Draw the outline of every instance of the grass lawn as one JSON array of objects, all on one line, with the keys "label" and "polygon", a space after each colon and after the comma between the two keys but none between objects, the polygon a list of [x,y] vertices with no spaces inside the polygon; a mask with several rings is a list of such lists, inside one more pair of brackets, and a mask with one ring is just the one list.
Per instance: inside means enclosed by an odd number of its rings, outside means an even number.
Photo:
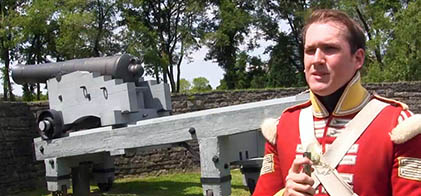
[{"label": "grass lawn", "polygon": [[[111,190],[106,193],[101,193],[97,186],[91,186],[91,195],[98,196],[171,196],[202,196],[202,189],[200,181],[200,172],[192,172],[188,173],[181,173],[158,176],[159,177],[153,177],[131,178],[119,179],[115,181]],[[238,169],[231,170],[232,179],[231,183],[232,191],[232,196],[249,196],[250,194],[247,187],[242,184],[242,175]],[[36,190],[38,191],[23,193],[19,195],[32,195],[36,196],[43,195],[48,195],[48,192],[44,190]]]}]

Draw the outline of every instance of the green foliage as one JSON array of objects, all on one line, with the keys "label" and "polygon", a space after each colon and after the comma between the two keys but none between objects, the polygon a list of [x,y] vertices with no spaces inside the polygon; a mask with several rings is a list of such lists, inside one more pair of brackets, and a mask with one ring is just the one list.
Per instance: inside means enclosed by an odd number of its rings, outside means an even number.
[{"label": "green foliage", "polygon": [[221,0],[216,3],[217,9],[214,13],[214,17],[210,20],[208,32],[205,37],[205,43],[210,49],[206,57],[207,60],[215,59],[219,66],[225,71],[224,78],[225,84],[227,89],[235,89],[237,76],[234,70],[238,69],[239,64],[236,65],[236,61],[240,45],[244,43],[245,38],[250,31],[250,29],[253,19],[250,12],[254,9],[252,1]]},{"label": "green foliage", "polygon": [[[202,46],[206,46],[210,49],[206,56],[206,60],[214,60],[225,72],[218,89],[235,89],[301,86],[305,84],[303,73],[303,44],[301,38],[301,30],[304,24],[304,20],[312,10],[319,8],[334,8],[343,10],[359,21],[367,34],[366,63],[362,70],[364,81],[380,82],[384,81],[421,80],[420,62],[421,31],[420,0],[408,1],[392,1],[388,0],[374,1],[352,0],[328,1],[283,1],[269,0],[249,1],[229,0],[211,1],[177,0],[173,1],[133,0],[89,0],[2,0],[0,13],[0,62],[3,66],[2,73],[3,93],[5,99],[13,99],[12,87],[9,77],[9,66],[16,63],[33,64],[66,60],[85,57],[114,55],[120,53],[129,53],[142,59],[145,65],[146,75],[151,75],[156,79],[170,84],[173,92],[186,91],[188,85],[179,77],[182,71],[181,62],[192,57],[195,51]],[[258,46],[257,39],[263,39],[272,43],[265,48],[265,53],[270,55],[268,60],[263,60],[258,56],[250,56],[251,50]],[[39,85],[29,83],[24,89],[24,100],[41,99],[42,95],[34,93]]]},{"label": "green foliage", "polygon": [[2,0],[0,4],[0,61],[4,66],[2,71],[3,81],[3,100],[9,100],[14,101],[15,97],[12,91],[12,83],[9,76],[9,68],[11,64],[13,59],[17,57],[15,49],[18,44],[19,40],[19,34],[21,29],[17,28],[17,23],[21,16],[21,14],[19,11],[22,7],[25,1],[21,0]]},{"label": "green foliage", "polygon": [[246,71],[247,65],[248,56],[245,52],[241,52],[238,56],[234,67],[235,74],[234,87],[237,89],[244,89],[249,87],[250,86],[248,80]]},{"label": "green foliage", "polygon": [[421,6],[421,1],[417,0],[408,4],[408,8],[400,10],[396,15],[396,23],[393,29],[394,39],[390,41],[385,59],[388,66],[386,70],[391,73],[388,80],[393,81],[402,80],[409,81],[421,79],[421,39],[419,35],[421,34],[421,12],[418,10]]},{"label": "green foliage", "polygon": [[69,59],[80,58],[92,56],[89,49],[89,39],[88,34],[90,26],[89,25],[93,19],[93,15],[87,11],[83,11],[85,6],[86,6],[85,2],[81,1],[79,2],[71,1],[63,5],[60,16],[58,20],[59,28],[60,33],[57,40],[57,49],[60,54],[62,54],[63,58],[68,60]]},{"label": "green foliage", "polygon": [[[33,1],[29,4],[25,5],[24,8],[26,11],[18,20],[17,26],[22,30],[19,35],[19,43],[18,48],[20,55],[19,61],[23,61],[27,64],[35,64],[48,62],[48,56],[56,56],[57,53],[56,48],[56,32],[59,27],[56,20],[53,19],[53,15],[58,11],[55,0],[36,0],[38,1]],[[23,94],[22,99],[25,101],[40,100],[41,96],[39,86],[34,84],[24,84],[22,88]],[[34,93],[35,88],[37,88],[37,93]]]},{"label": "green foliage", "polygon": [[35,96],[33,92],[29,90],[29,88],[28,84],[24,84],[23,87],[24,91],[23,89],[22,101],[28,102],[31,101],[35,100]]},{"label": "green foliage", "polygon": [[[47,61],[47,55],[53,55],[57,54],[56,47],[56,32],[59,27],[56,21],[53,16],[57,13],[58,9],[54,0],[39,0],[25,6],[26,12],[19,20],[18,27],[22,29],[19,40],[20,44],[19,49],[23,60],[27,62],[28,64],[43,63]],[[23,44],[25,43],[31,43],[29,44]]]},{"label": "green foliage", "polygon": [[204,77],[196,77],[198,78],[194,78],[192,82],[193,85],[190,91],[190,92],[195,93],[205,92],[213,90],[209,83],[209,81]]},{"label": "green foliage", "polygon": [[418,35],[421,31],[419,26],[421,16],[418,10],[420,5],[420,0],[413,1],[409,3],[400,1],[358,1],[342,0],[341,8],[348,12],[352,16],[359,20],[367,33],[367,44],[365,69],[363,69],[364,75],[363,80],[369,82],[394,81],[408,80],[420,80],[419,64],[420,66],[419,52],[420,40]]},{"label": "green foliage", "polygon": [[[258,17],[257,25],[262,32],[266,40],[271,40],[275,43],[265,49],[270,54],[270,58],[267,63],[269,68],[267,69],[265,87],[282,87],[301,86],[305,85],[304,77],[302,71],[304,66],[303,59],[303,41],[301,38],[301,30],[304,24],[304,20],[311,10],[317,8],[328,8],[332,7],[336,4],[331,1],[284,1],[264,0],[259,1],[257,13]],[[287,24],[290,29],[282,29],[281,21]]]},{"label": "green foliage", "polygon": [[179,82],[180,84],[179,83],[180,88],[180,92],[183,93],[189,92],[189,91],[191,87],[191,85],[189,81],[183,78],[182,79],[181,78]]},{"label": "green foliage", "polygon": [[[247,53],[243,51],[237,55],[236,63],[235,64],[233,73],[234,79],[233,84],[235,89],[261,88],[265,88],[266,82],[267,81],[266,74],[267,65],[264,61],[263,63],[260,58],[247,55]],[[229,90],[227,85],[227,81],[224,79],[220,81],[220,85],[216,88],[219,90]]]},{"label": "green foliage", "polygon": [[260,58],[256,57],[252,57],[247,61],[249,62],[248,71],[248,80],[250,83],[250,88],[255,88],[253,89],[260,88],[264,88],[266,87],[267,79],[267,71],[268,67],[267,63],[262,61]]},{"label": "green foliage", "polygon": [[226,85],[226,80],[222,79],[220,80],[220,84],[217,88],[216,86],[216,90],[228,90],[227,83]]},{"label": "green foliage", "polygon": [[76,0],[71,0],[59,5],[58,16],[57,22],[59,26],[57,42],[57,50],[62,55],[65,60],[70,59],[88,57],[110,55],[120,52],[120,46],[117,40],[118,36],[114,32],[118,26],[116,24],[116,15],[117,11],[115,2],[111,0],[96,1]]},{"label": "green foliage", "polygon": [[291,65],[291,56],[284,51],[292,51],[292,45],[288,44],[288,40],[291,37],[286,36],[282,36],[283,40],[278,42],[278,44],[272,49],[271,53],[271,57],[268,63],[269,68],[267,78],[267,87],[288,87],[296,85],[300,79],[298,78],[299,70],[295,67]]},{"label": "green foliage", "polygon": [[[121,1],[120,8],[123,15],[122,23],[127,26],[127,31],[123,32],[124,39],[128,40],[127,45],[127,51],[132,54],[144,57],[144,62],[146,65],[146,74],[153,75],[158,82],[162,79],[166,83],[170,84],[173,92],[178,92],[179,88],[178,84],[180,79],[180,66],[184,57],[188,57],[192,52],[198,48],[198,43],[196,39],[198,36],[198,20],[204,15],[204,6],[202,1],[184,0],[167,1],[163,0],[158,1],[130,0]],[[174,68],[178,69],[176,74]]]}]

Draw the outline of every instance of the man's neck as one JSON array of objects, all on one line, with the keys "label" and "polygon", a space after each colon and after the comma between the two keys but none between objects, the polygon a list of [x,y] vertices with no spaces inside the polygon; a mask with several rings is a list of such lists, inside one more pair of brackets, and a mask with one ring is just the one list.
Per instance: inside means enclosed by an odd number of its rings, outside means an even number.
[{"label": "man's neck", "polygon": [[332,113],[335,108],[347,85],[346,83],[344,86],[338,89],[338,90],[331,94],[326,96],[322,96],[316,95],[317,97],[318,98],[329,113],[329,114],[333,114]]}]

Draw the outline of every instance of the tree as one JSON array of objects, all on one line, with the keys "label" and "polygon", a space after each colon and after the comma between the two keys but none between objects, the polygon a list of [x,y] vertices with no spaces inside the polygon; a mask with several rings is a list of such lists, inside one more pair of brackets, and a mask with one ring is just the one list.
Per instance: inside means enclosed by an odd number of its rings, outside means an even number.
[{"label": "tree", "polygon": [[249,59],[248,76],[248,80],[250,84],[250,88],[265,88],[267,83],[267,73],[268,67],[267,63],[262,61],[260,58],[256,57],[252,57]]},{"label": "tree", "polygon": [[[306,1],[304,0],[292,1],[258,0],[257,19],[258,17],[257,25],[262,32],[264,39],[276,42],[273,46],[269,46],[266,50],[266,52],[270,53],[270,59],[268,62],[268,75],[267,86],[272,87],[277,87],[281,86],[286,87],[291,86],[304,85],[304,75],[303,70],[304,64],[303,41],[301,37],[301,31],[304,25],[305,19],[313,8],[331,8],[337,6],[335,2],[326,0],[318,1]],[[288,25],[288,29],[282,29],[282,22]]]},{"label": "tree", "polygon": [[21,0],[2,0],[0,3],[0,58],[4,65],[2,69],[3,88],[3,92],[4,100],[15,100],[9,75],[9,70],[10,64],[14,57],[17,43],[16,37],[20,30],[16,27],[16,19],[20,17],[18,9],[22,7],[25,1]]},{"label": "tree", "polygon": [[[28,64],[38,64],[53,61],[59,61],[87,57],[112,55],[120,52],[120,48],[113,30],[117,28],[115,21],[116,10],[115,1],[111,0],[98,0],[94,1],[76,0],[62,2],[57,0],[34,0],[28,2],[24,8],[23,16],[19,21],[22,32],[20,43],[19,53],[21,57],[19,60]],[[31,100],[34,88],[34,84],[23,84],[24,100]],[[40,100],[40,85],[36,83],[37,91],[37,99]]]},{"label": "tree", "polygon": [[191,85],[189,81],[183,78],[181,78],[179,82],[180,90],[179,92],[184,93],[188,92],[190,89]]},{"label": "tree", "polygon": [[363,28],[366,32],[367,38],[367,58],[368,66],[378,66],[382,71],[385,67],[383,60],[384,56],[384,52],[386,48],[389,41],[394,39],[392,28],[396,20],[395,15],[400,10],[402,5],[399,1],[364,1],[360,0],[356,1],[346,0],[342,0],[340,7],[344,10],[351,16],[358,20]]},{"label": "tree", "polygon": [[[237,56],[236,62],[234,68],[235,79],[234,84],[234,89],[260,88],[264,88],[266,84],[266,64],[259,59],[261,58],[249,56],[245,51],[241,51]],[[227,89],[225,84],[220,86],[217,88],[223,90]]]},{"label": "tree", "polygon": [[[127,47],[127,51],[137,56],[143,56],[146,67],[146,73],[154,75],[156,80],[160,83],[160,72],[162,72],[162,78],[164,82],[170,84],[173,92],[178,92],[180,88],[179,83],[181,71],[181,63],[184,57],[188,57],[190,53],[198,47],[198,43],[196,39],[198,36],[198,27],[197,23],[204,14],[204,8],[203,1],[183,0],[170,0],[172,1],[162,0],[157,1],[149,0],[124,0],[120,6],[122,11],[123,17],[122,23],[128,28],[125,34],[125,39],[129,40]],[[176,67],[176,72],[173,67]]]},{"label": "tree", "polygon": [[254,11],[254,1],[232,0],[220,0],[213,3],[218,7],[214,9],[213,18],[209,19],[207,32],[204,41],[210,50],[206,56],[206,60],[215,59],[218,64],[225,72],[223,82],[227,89],[235,89],[237,77],[236,74],[236,61],[240,45],[244,43],[247,35],[250,31],[251,24],[253,23],[253,18],[250,12]]},{"label": "tree", "polygon": [[417,27],[420,16],[414,7],[419,6],[419,1],[358,1],[342,0],[340,7],[359,21],[366,32],[367,38],[366,61],[363,71],[364,73],[363,81],[374,82],[388,81],[409,80],[417,80],[419,73],[418,69],[419,63],[417,51],[418,38],[415,34],[420,32]]},{"label": "tree", "polygon": [[93,13],[90,13],[87,8],[87,2],[83,0],[73,0],[71,1],[63,1],[61,5],[57,5],[59,9],[57,21],[59,26],[57,42],[56,45],[58,53],[58,56],[56,56],[56,61],[68,60],[78,58],[84,58],[93,56],[93,51],[91,50],[90,39],[88,35],[92,27],[91,25],[94,19]]},{"label": "tree", "polygon": [[57,56],[57,61],[78,58],[95,57],[110,55],[120,52],[120,48],[115,34],[114,33],[117,27],[116,18],[117,11],[116,6],[116,1],[112,0],[96,0],[92,1],[80,0],[74,0],[70,1],[65,1],[60,3],[59,7],[58,18],[59,30],[57,42],[57,49],[60,55],[61,56]]},{"label": "tree", "polygon": [[[26,64],[39,64],[49,62],[48,57],[57,56],[56,45],[58,26],[57,21],[53,19],[54,14],[56,14],[58,10],[55,0],[34,0],[23,7],[25,11],[19,21],[19,25],[22,30],[19,42],[21,43],[19,49],[20,61],[26,62]],[[37,88],[36,97],[37,101],[41,99],[41,90],[39,84],[23,84],[23,100],[28,101],[32,101],[34,98],[34,88]]]},{"label": "tree", "polygon": [[303,67],[303,65],[299,65],[290,62],[298,62],[292,58],[295,58],[290,55],[296,46],[289,44],[292,42],[291,39],[294,39],[290,36],[285,35],[283,36],[279,36],[276,45],[270,48],[270,58],[268,62],[268,71],[266,87],[281,87],[300,86],[305,84],[303,75],[301,70]]},{"label": "tree", "polygon": [[196,77],[198,78],[194,78],[192,82],[193,84],[193,88],[192,86],[191,92],[196,93],[200,92],[204,92],[212,90],[212,87],[210,85],[208,80],[204,77]]},{"label": "tree", "polygon": [[421,12],[419,12],[419,8],[421,5],[421,1],[417,0],[409,3],[406,9],[402,9],[395,14],[396,22],[392,30],[394,37],[387,46],[387,51],[384,60],[388,66],[385,71],[387,78],[384,80],[395,81],[399,81],[403,80],[406,81],[421,80],[421,39],[419,36],[421,33]]},{"label": "tree", "polygon": [[117,38],[114,32],[118,27],[116,23],[117,21],[116,15],[118,11],[116,5],[118,0],[98,0],[94,1],[90,1],[88,5],[94,16],[94,20],[92,24],[93,27],[92,32],[89,36],[93,38],[93,49],[94,56],[100,57],[98,56],[111,55],[120,52],[120,44],[116,40]]},{"label": "tree", "polygon": [[233,72],[235,77],[234,86],[235,89],[245,89],[250,87],[250,85],[249,81],[247,77],[247,70],[248,60],[248,56],[246,52],[241,52],[241,53],[237,55],[237,58],[235,63]]}]

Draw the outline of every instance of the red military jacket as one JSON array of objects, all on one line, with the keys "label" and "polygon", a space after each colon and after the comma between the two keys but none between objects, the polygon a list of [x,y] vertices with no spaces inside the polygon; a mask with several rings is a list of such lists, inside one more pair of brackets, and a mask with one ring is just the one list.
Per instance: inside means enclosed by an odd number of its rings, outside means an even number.
[{"label": "red military jacket", "polygon": [[[361,86],[358,73],[348,85],[345,90],[332,114],[329,114],[317,98],[311,93],[309,102],[289,108],[283,112],[276,127],[276,134],[264,134],[268,141],[265,146],[265,155],[261,173],[253,196],[282,195],[286,176],[296,156],[302,156],[304,151],[301,145],[299,129],[299,115],[302,108],[313,107],[314,133],[324,152],[340,133],[346,125],[367,103],[371,99],[378,99],[390,104],[378,115],[347,153],[336,168],[338,172],[347,183],[352,187],[354,192],[360,196],[421,195],[421,135],[417,135],[421,130],[421,117],[417,115],[409,118],[412,114],[407,110],[407,106],[398,102],[371,95]],[[398,132],[392,141],[390,132],[401,122],[408,121],[415,117],[419,118]],[[328,195],[321,185],[316,190],[316,195]]]}]

